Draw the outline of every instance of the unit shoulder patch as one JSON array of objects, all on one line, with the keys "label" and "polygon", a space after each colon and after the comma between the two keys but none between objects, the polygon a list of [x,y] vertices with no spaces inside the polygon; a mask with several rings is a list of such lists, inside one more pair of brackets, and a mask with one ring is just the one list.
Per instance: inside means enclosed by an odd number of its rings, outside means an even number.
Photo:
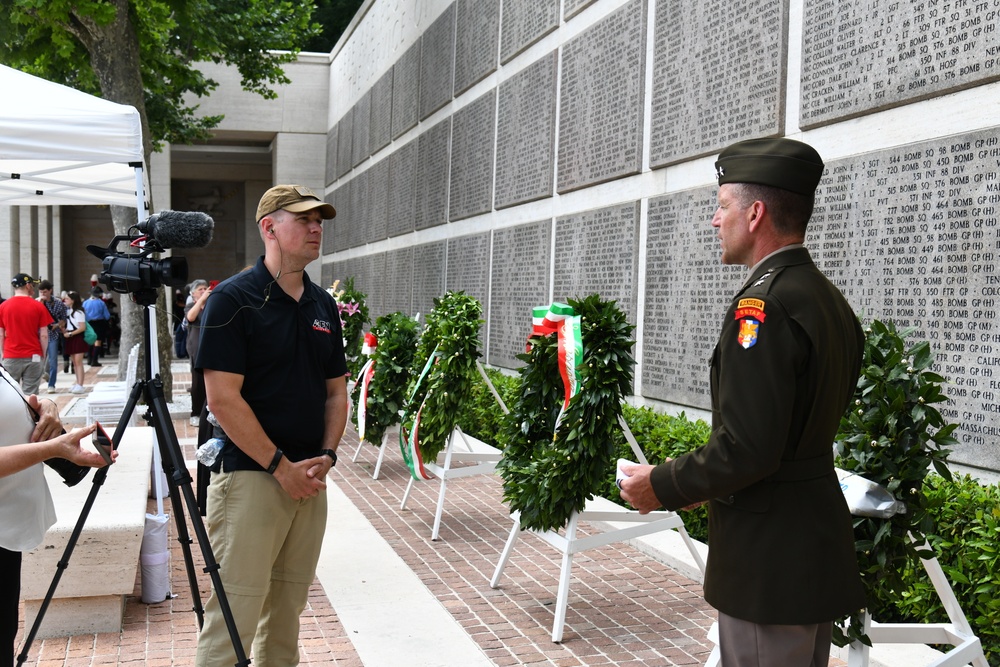
[{"label": "unit shoulder patch", "polygon": [[758,342],[762,326],[766,318],[764,300],[757,298],[742,298],[737,303],[734,315],[739,324],[737,339],[738,344],[745,349],[752,347]]}]

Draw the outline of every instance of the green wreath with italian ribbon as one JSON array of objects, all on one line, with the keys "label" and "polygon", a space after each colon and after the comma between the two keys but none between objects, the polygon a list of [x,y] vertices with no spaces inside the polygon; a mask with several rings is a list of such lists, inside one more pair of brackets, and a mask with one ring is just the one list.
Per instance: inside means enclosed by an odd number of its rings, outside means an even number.
[{"label": "green wreath with italian ribbon", "polygon": [[[352,392],[353,413],[359,432],[364,434],[362,439],[379,446],[386,430],[399,422],[401,410],[405,400],[405,392],[409,379],[418,341],[417,322],[405,314],[398,312],[377,318],[371,332],[378,340],[371,359],[373,372],[367,384],[367,399],[364,411],[360,410],[359,402],[364,384],[361,377]],[[364,425],[357,423],[363,415]]]},{"label": "green wreath with italian ribbon", "polygon": [[423,462],[433,462],[444,448],[476,381],[476,363],[481,354],[479,350],[479,331],[482,324],[482,306],[477,299],[460,291],[447,293],[434,301],[434,308],[427,316],[427,323],[421,338],[414,367],[423,369],[411,383],[410,395],[405,405],[402,426],[400,430],[400,447],[411,474],[416,479],[429,479],[430,475],[423,469]]},{"label": "green wreath with italian ribbon", "polygon": [[[563,528],[574,511],[582,511],[588,498],[594,495],[614,465],[614,432],[618,430],[624,396],[631,394],[634,363],[632,353],[634,328],[613,301],[602,301],[597,294],[580,301],[569,301],[573,316],[578,316],[582,342],[582,362],[560,372],[560,342],[566,347],[569,334],[556,336],[537,326],[529,340],[529,351],[517,357],[527,363],[520,371],[522,382],[520,395],[504,422],[503,430],[508,443],[497,469],[503,481],[503,496],[512,512],[517,511],[521,528],[542,531]],[[567,403],[565,398],[573,383],[567,376],[576,370],[576,391]]]}]

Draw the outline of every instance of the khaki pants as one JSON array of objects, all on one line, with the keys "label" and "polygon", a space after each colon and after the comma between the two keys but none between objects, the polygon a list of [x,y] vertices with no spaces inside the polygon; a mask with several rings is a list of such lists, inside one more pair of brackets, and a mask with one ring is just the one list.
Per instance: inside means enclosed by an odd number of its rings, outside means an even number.
[{"label": "khaki pants", "polygon": [[[260,471],[238,471],[230,473],[213,473],[208,493],[207,524],[210,543],[220,567],[220,575],[244,651],[249,656],[252,643],[253,663],[259,667],[288,667],[298,664],[299,617],[307,602],[309,587],[313,582],[326,524],[327,499],[324,491],[316,497],[300,501],[292,500],[272,476]],[[226,667],[236,664],[235,651],[214,590],[205,607],[205,622],[198,641],[196,663],[197,667]]]}]

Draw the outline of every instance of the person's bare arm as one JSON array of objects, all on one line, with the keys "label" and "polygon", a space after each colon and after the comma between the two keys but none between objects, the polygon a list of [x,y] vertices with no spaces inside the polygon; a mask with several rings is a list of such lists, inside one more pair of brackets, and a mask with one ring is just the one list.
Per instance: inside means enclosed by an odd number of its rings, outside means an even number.
[{"label": "person's bare arm", "polygon": [[[325,406],[325,428],[323,449],[330,449],[336,451],[346,428],[348,416],[348,398],[346,386],[346,376],[326,380],[327,392],[327,398]],[[323,454],[320,464],[310,469],[308,475],[313,476],[325,477],[333,465],[333,460]]]},{"label": "person's bare arm", "polygon": [[[52,458],[63,458],[79,465],[91,467],[102,467],[106,461],[95,451],[88,451],[81,448],[80,441],[95,432],[95,424],[90,425],[43,441],[0,447],[0,478],[15,473]],[[112,458],[117,457],[117,452],[112,452]]]}]

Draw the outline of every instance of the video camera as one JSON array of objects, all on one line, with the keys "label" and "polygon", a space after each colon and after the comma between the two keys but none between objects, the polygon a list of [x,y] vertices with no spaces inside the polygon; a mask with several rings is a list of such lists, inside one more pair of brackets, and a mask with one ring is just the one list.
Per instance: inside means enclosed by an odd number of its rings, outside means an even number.
[{"label": "video camera", "polygon": [[[162,259],[151,259],[151,254],[172,248],[201,248],[211,243],[214,222],[209,215],[199,212],[181,212],[166,210],[152,216],[132,227],[127,235],[116,235],[106,248],[93,245],[87,245],[87,251],[102,260],[102,270],[97,279],[110,290],[119,293],[131,293],[152,290],[164,285],[175,286],[185,285],[188,278],[187,260],[181,256]],[[140,247],[140,252],[133,254],[118,252],[117,247],[123,241],[128,241],[130,247]]]}]

